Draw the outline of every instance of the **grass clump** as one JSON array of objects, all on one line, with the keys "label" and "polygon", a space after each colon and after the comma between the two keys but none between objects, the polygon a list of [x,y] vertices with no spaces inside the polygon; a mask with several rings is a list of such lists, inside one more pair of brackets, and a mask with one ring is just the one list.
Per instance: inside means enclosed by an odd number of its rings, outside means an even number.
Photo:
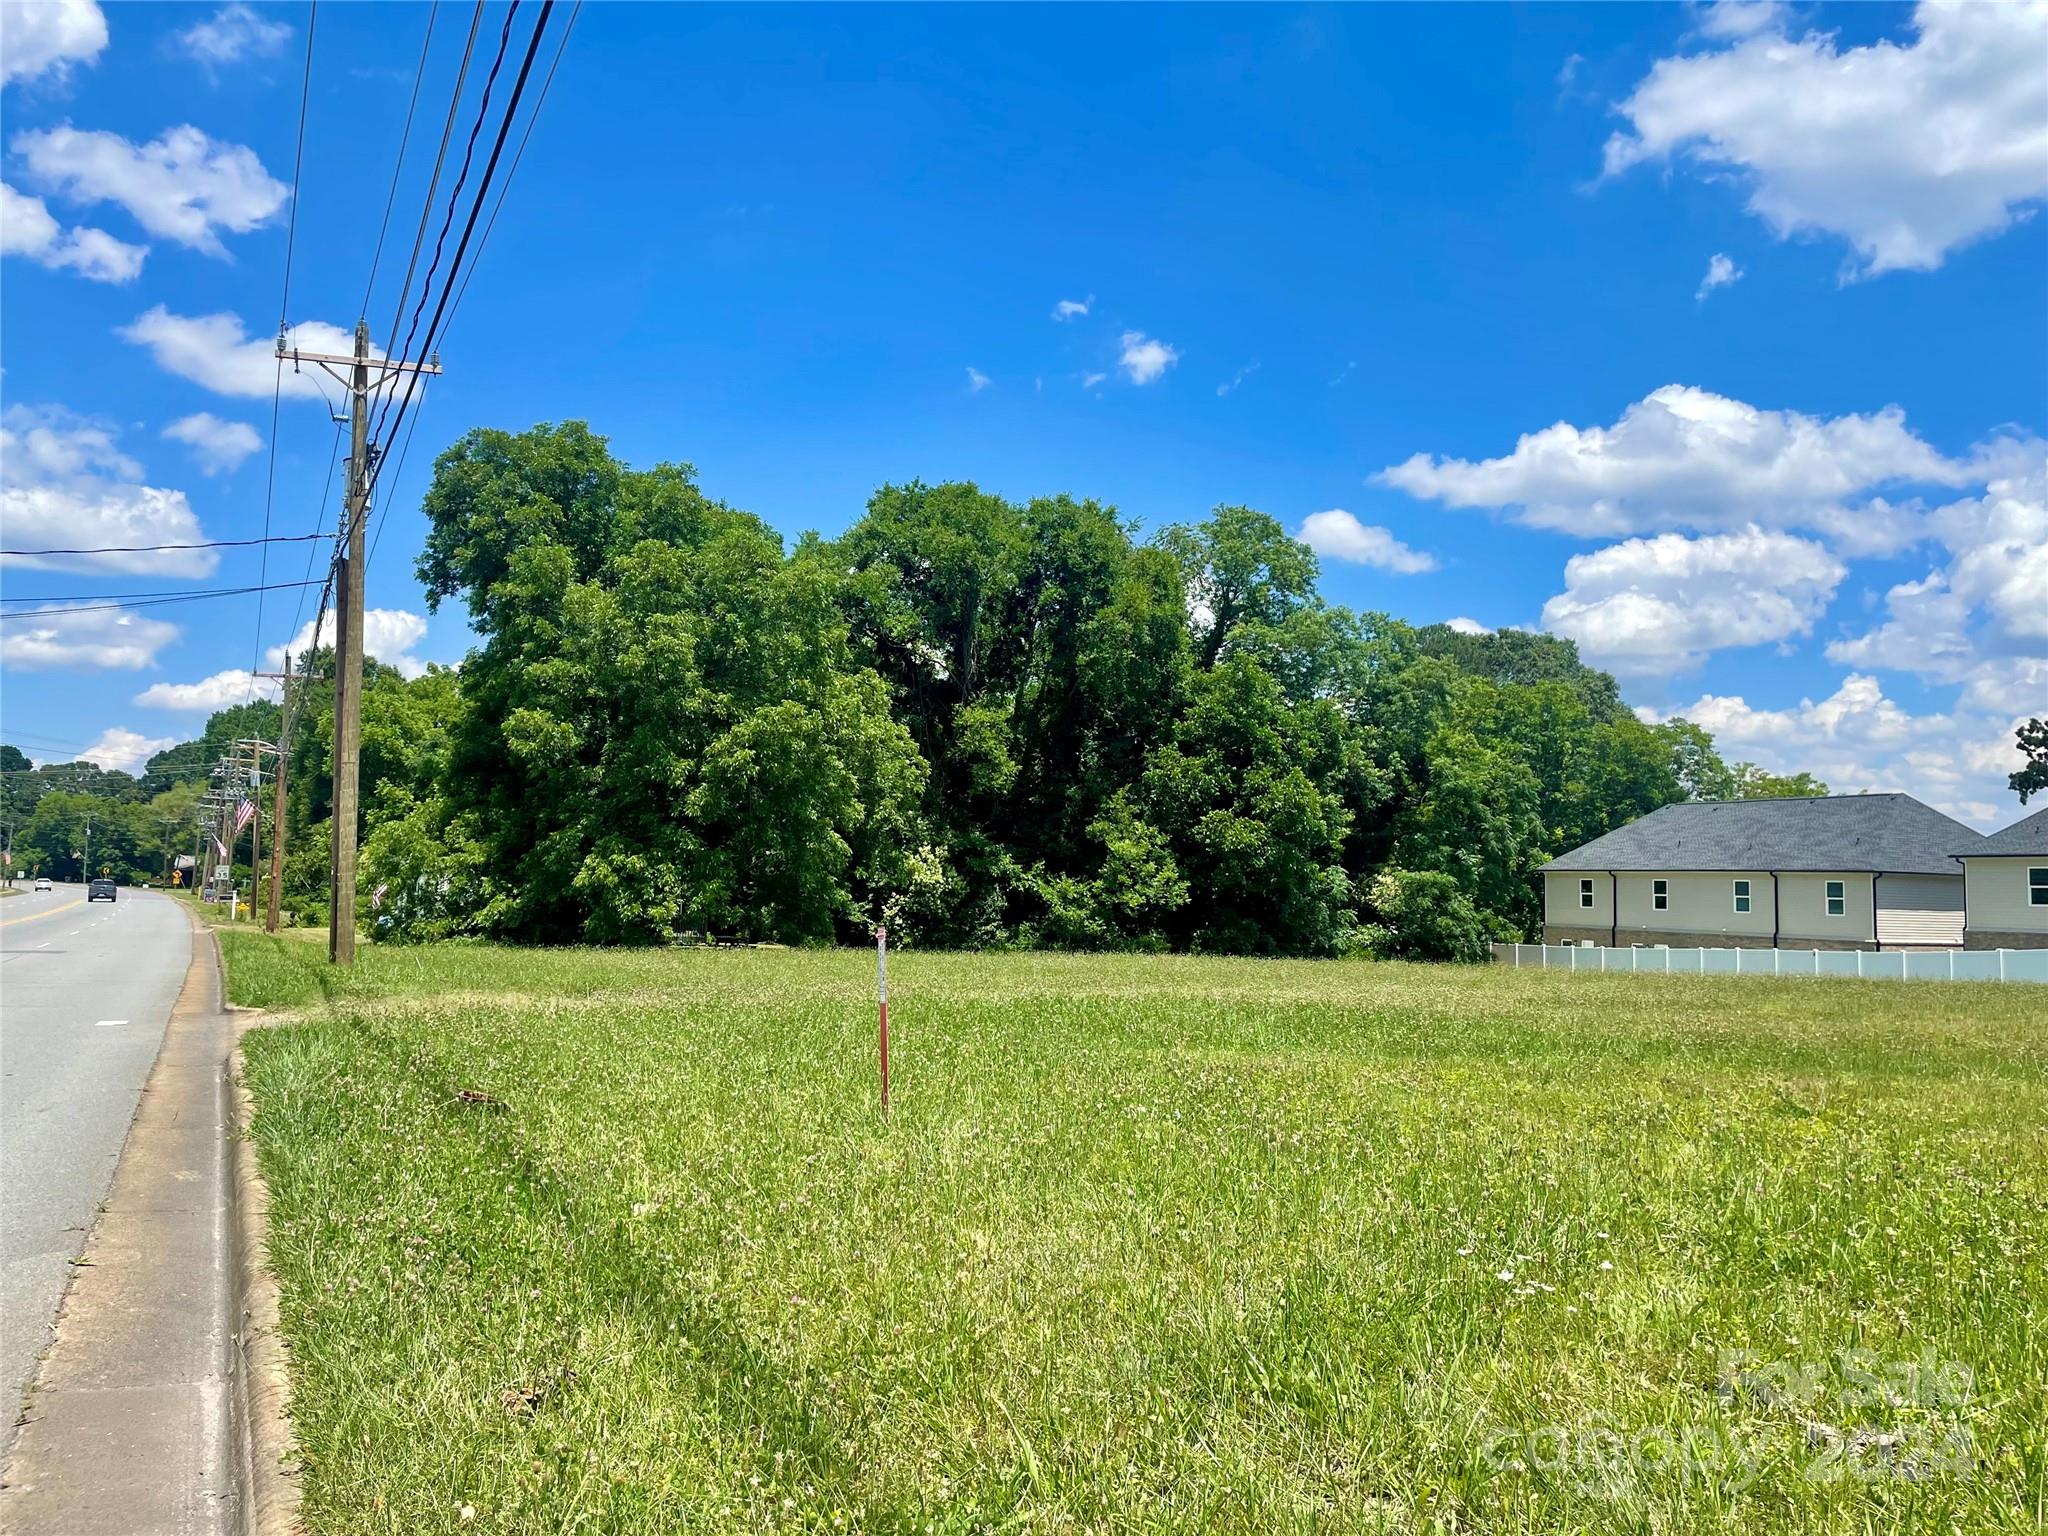
[{"label": "grass clump", "polygon": [[339,980],[301,939],[226,936],[234,999],[298,1012],[246,1038],[313,1531],[1815,1531],[2036,1529],[2043,1505],[2048,1245],[2048,1032],[2032,989],[1581,975],[1348,963],[920,954],[891,957],[896,1116],[874,1113],[872,956],[839,952],[613,952],[373,947]]}]

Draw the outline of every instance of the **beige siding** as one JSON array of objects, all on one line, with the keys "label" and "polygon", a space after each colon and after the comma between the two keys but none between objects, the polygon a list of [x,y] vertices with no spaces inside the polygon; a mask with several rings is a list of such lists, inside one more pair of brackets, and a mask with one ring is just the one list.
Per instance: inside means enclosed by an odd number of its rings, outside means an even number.
[{"label": "beige siding", "polygon": [[[1870,942],[1873,935],[1873,875],[1867,872],[1811,873],[1780,873],[1780,947],[1796,948],[1802,940],[1821,939]],[[1843,915],[1829,916],[1825,900],[1826,881],[1839,880],[1843,887]]]},{"label": "beige siding", "polygon": [[1877,937],[1881,945],[1960,945],[1964,939],[1963,877],[1957,876],[1889,874],[1877,882]]},{"label": "beige siding", "polygon": [[[1665,874],[1619,874],[1620,943],[1628,944],[1630,932],[1759,936],[1768,939],[1772,931],[1771,882],[1767,871],[1693,872],[1675,871]],[[1735,912],[1734,883],[1738,878],[1750,880],[1750,912]],[[1655,881],[1660,878],[1667,883],[1667,907],[1661,911],[1655,907]]]},{"label": "beige siding", "polygon": [[2030,868],[2048,867],[2048,855],[2022,856],[1974,856],[1965,858],[1968,926],[1971,931],[1995,931],[2013,933],[2048,933],[2048,907],[2030,904],[2028,874]]},{"label": "beige siding", "polygon": [[[1608,877],[1605,873],[1583,874],[1553,874],[1544,876],[1545,923],[1552,926],[1602,928],[1610,927],[1611,915]],[[1583,878],[1592,881],[1593,905],[1589,908],[1580,905],[1580,882]]]}]

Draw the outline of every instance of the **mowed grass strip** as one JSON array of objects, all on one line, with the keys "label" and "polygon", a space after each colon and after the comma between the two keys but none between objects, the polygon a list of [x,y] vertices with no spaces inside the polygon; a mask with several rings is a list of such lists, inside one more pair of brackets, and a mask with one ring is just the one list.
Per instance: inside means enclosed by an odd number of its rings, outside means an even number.
[{"label": "mowed grass strip", "polygon": [[2048,1420],[2048,995],[2031,988],[1570,975],[1340,963],[904,953],[891,959],[896,1115],[875,1114],[872,955],[783,951],[614,952],[372,947],[340,978],[301,940],[227,935],[231,994],[284,1015],[246,1038],[313,1531],[1824,1531],[2037,1529],[2048,1494],[2041,1425]]}]

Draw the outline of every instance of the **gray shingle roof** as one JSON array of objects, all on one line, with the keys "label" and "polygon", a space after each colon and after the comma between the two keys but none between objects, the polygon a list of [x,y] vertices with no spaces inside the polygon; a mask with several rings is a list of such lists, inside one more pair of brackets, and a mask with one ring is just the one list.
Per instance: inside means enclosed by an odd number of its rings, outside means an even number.
[{"label": "gray shingle roof", "polygon": [[1985,855],[2023,855],[2048,854],[2048,806],[1995,833],[1981,839],[1962,850],[1966,856]]},{"label": "gray shingle roof", "polygon": [[1972,829],[1906,795],[1888,794],[1670,804],[1544,864],[1544,871],[1696,871],[1719,870],[1866,871],[1960,875],[1959,851],[1982,852],[1983,837]]}]

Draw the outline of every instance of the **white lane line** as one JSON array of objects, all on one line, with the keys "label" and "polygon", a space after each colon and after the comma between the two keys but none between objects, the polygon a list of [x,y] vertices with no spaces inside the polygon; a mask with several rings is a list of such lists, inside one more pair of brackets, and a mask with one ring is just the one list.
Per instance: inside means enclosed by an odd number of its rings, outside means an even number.
[{"label": "white lane line", "polygon": [[97,1021],[95,1027],[118,1027],[126,1025],[128,1021],[124,1019],[108,1019]]}]

